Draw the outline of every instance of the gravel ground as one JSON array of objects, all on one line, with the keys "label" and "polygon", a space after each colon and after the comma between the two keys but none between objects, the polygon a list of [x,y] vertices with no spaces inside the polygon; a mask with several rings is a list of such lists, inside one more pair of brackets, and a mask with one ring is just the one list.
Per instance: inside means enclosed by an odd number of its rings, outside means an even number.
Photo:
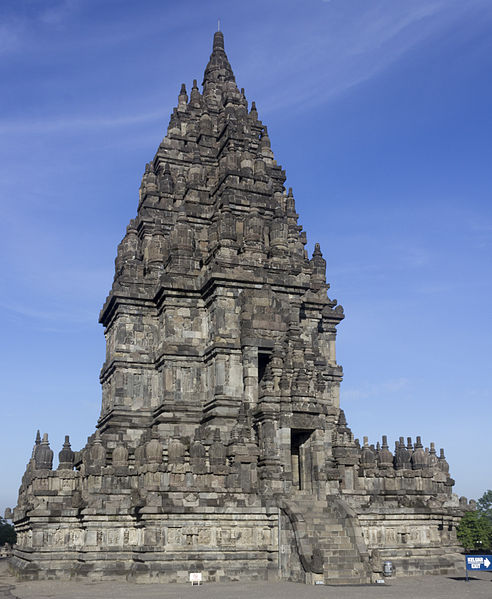
[{"label": "gravel ground", "polygon": [[292,583],[214,583],[198,586],[170,584],[137,584],[115,581],[102,582],[64,581],[43,581],[19,582],[8,574],[5,560],[0,561],[0,599],[163,599],[331,599],[469,599],[492,599],[492,574],[487,572],[475,573],[468,583],[462,578],[454,578],[443,576],[428,576],[405,578],[387,579],[386,584],[343,586],[315,586]]}]

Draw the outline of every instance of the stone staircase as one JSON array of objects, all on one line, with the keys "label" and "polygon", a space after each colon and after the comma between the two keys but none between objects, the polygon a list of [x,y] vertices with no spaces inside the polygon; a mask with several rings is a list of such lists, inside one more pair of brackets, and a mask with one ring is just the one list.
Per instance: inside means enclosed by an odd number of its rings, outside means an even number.
[{"label": "stone staircase", "polygon": [[288,500],[283,500],[280,507],[289,518],[295,535],[299,557],[306,574],[306,582],[338,585],[347,584],[367,584],[371,582],[371,571],[367,549],[363,540],[356,514],[341,500],[335,497],[329,497],[325,500],[318,500],[315,495],[307,492],[297,491]]}]

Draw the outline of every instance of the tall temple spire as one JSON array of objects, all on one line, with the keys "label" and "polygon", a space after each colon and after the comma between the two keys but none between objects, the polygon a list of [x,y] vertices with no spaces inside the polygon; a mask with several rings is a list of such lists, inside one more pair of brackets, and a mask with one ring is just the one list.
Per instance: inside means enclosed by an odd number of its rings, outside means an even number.
[{"label": "tall temple spire", "polygon": [[213,45],[213,50],[209,61],[205,70],[203,83],[204,87],[208,83],[222,83],[231,81],[235,83],[235,78],[230,64],[224,49],[224,34],[219,30],[214,34]]},{"label": "tall temple spire", "polygon": [[220,30],[214,34],[213,50],[205,71],[203,95],[194,80],[189,95],[183,83],[165,136],[142,176],[137,212],[117,250],[114,281],[100,316],[107,340],[106,360],[101,370],[102,408],[96,432],[81,451],[73,452],[67,435],[55,470],[47,435],[38,436],[23,479],[13,517],[19,537],[11,564],[25,578],[77,575],[97,579],[118,573],[134,581],[187,582],[200,550],[204,581],[274,579],[323,584],[369,583],[380,571],[381,556],[391,556],[405,574],[417,574],[425,552],[425,572],[453,572],[463,566],[454,530],[467,505],[451,495],[453,483],[445,456],[424,450],[419,436],[414,450],[399,441],[393,456],[384,435],[381,447],[356,442],[339,403],[342,371],[336,360],[336,327],[344,317],[343,308],[327,296],[326,262],[317,243],[309,260],[292,190],[285,188],[285,170],[275,161],[268,132],[253,102],[249,113],[244,90],[239,91],[224,49],[224,37]]}]

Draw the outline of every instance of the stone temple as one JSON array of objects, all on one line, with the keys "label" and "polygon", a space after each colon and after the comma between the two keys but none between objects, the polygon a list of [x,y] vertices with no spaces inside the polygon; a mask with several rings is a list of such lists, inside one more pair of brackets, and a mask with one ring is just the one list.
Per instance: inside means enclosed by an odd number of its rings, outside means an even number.
[{"label": "stone temple", "polygon": [[190,572],[201,572],[204,581],[265,579],[334,584],[369,582],[381,577],[382,562],[392,560],[398,574],[451,573],[463,562],[454,530],[467,504],[455,497],[444,454],[423,447],[421,439],[399,438],[392,452],[385,436],[375,445],[355,440],[338,402],[342,371],[335,358],[336,327],[344,317],[343,308],[327,296],[326,265],[318,243],[309,259],[292,192],[284,189],[285,173],[275,161],[266,127],[238,87],[224,49],[223,33],[217,31],[200,90],[195,80],[189,94],[183,84],[165,137],[143,175],[136,219],[131,221],[117,251],[114,282],[100,315],[108,347],[101,373],[102,409],[96,430],[82,450],[73,452],[67,436],[55,470],[47,435],[37,437],[12,514],[19,539],[10,566],[23,578],[82,576],[94,578],[121,576],[138,581],[188,582]]}]

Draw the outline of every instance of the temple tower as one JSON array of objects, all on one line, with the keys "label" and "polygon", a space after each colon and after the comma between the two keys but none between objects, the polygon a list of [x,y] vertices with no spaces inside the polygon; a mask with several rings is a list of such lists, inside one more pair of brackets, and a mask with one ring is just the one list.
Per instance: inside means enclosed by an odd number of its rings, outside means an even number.
[{"label": "temple tower", "polygon": [[384,437],[382,447],[357,442],[338,402],[342,372],[335,355],[336,327],[344,317],[343,308],[327,296],[326,263],[318,243],[311,257],[306,253],[306,235],[299,224],[293,193],[285,188],[285,173],[274,158],[267,129],[237,83],[224,49],[223,33],[217,31],[200,90],[195,79],[189,93],[183,83],[164,138],[142,176],[136,219],[131,220],[117,251],[113,285],[100,314],[106,337],[106,358],[101,371],[102,407],[97,429],[81,452],[73,452],[67,436],[55,471],[47,435],[37,439],[13,515],[20,538],[12,564],[25,578],[66,574],[97,577],[119,574],[138,580],[187,581],[189,572],[202,572],[206,580],[281,579],[309,582],[368,582],[377,575],[381,556],[390,557],[409,573],[418,572],[423,554],[430,571],[453,570],[458,558],[454,529],[462,508],[451,495],[452,483],[445,458],[424,450],[419,437],[414,447],[399,440],[393,456]]}]

